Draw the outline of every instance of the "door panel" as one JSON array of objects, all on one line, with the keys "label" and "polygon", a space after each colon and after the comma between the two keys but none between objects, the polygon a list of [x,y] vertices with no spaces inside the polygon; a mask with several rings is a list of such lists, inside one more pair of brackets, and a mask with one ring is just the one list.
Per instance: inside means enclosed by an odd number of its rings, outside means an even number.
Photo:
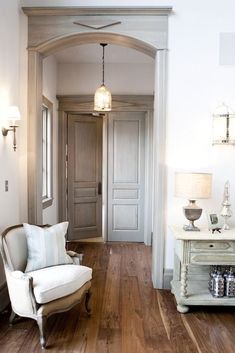
[{"label": "door panel", "polygon": [[113,113],[109,114],[108,175],[108,239],[111,241],[144,241],[144,174],[145,176],[144,167],[145,127],[145,115],[141,112],[123,112]]},{"label": "door panel", "polygon": [[113,230],[124,230],[122,231],[129,230],[138,230],[138,206],[129,204],[130,205],[124,205],[118,204],[120,205],[115,204],[117,205],[113,205]]},{"label": "door panel", "polygon": [[101,195],[98,191],[99,185],[102,179],[102,118],[95,118],[91,116],[79,114],[69,114],[68,117],[68,208],[69,230],[69,240],[75,240],[92,237],[102,236],[102,231],[101,227],[102,221],[102,204]]},{"label": "door panel", "polygon": [[96,168],[97,150],[97,146],[94,142],[96,141],[97,127],[96,120],[95,122],[94,117],[92,121],[87,121],[86,116],[83,122],[76,119],[74,125],[75,141],[75,155],[76,159],[75,166],[75,178],[76,182],[96,182]]},{"label": "door panel", "polygon": [[[113,167],[113,179],[114,183],[138,183],[138,172],[139,150],[139,121],[137,120],[130,121],[120,120],[113,120],[113,133],[114,131],[113,140],[113,154],[114,158]],[[128,153],[124,153],[125,150]]]}]

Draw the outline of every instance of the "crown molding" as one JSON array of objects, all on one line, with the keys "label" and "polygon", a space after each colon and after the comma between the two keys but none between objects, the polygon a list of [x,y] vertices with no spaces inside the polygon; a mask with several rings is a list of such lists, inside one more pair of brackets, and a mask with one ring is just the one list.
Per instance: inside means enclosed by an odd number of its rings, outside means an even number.
[{"label": "crown molding", "polygon": [[172,7],[168,6],[164,7],[161,6],[157,7],[22,7],[23,12],[28,16],[79,16],[110,15],[129,15],[127,16],[136,15],[143,15],[147,16],[160,15],[169,15],[172,11]]},{"label": "crown molding", "polygon": [[[112,97],[112,111],[152,111],[154,102],[154,95],[117,95],[113,94]],[[94,112],[94,95],[56,95],[59,102],[58,111],[71,112]]]}]

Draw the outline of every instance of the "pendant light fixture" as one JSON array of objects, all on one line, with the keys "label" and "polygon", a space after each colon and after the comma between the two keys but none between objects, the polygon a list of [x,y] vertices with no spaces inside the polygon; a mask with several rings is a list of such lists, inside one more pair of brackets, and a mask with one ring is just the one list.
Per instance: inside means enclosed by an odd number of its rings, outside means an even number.
[{"label": "pendant light fixture", "polygon": [[111,93],[107,88],[105,85],[104,80],[104,54],[106,43],[100,43],[103,49],[102,62],[102,84],[96,91],[94,97],[94,110],[97,111],[111,111],[112,105],[112,98]]}]

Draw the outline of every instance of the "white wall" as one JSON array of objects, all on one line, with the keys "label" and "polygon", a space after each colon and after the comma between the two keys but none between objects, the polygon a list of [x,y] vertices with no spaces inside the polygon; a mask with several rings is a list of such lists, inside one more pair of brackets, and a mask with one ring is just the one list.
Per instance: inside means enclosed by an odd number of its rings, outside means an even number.
[{"label": "white wall", "polygon": [[54,224],[58,222],[58,169],[57,171],[58,163],[58,103],[56,97],[57,75],[57,64],[54,56],[49,56],[43,60],[43,94],[47,99],[53,103],[53,144],[52,142],[53,148],[53,202],[52,206],[48,207],[43,210],[43,224]]},{"label": "white wall", "polygon": [[[20,126],[17,131],[17,138],[18,148],[16,152],[13,151],[12,144],[13,135],[10,132],[7,137],[3,137],[0,133],[0,225],[0,232],[8,226],[21,222],[20,211],[20,206],[23,201],[27,204],[27,195],[22,195],[20,191],[19,164],[22,152],[21,145],[21,141],[22,137],[25,133],[22,127],[25,123],[25,105],[24,86],[22,87],[20,68],[23,68],[23,60],[26,50],[21,52],[21,43],[23,43],[27,33],[26,28],[26,23],[21,23],[23,24],[20,31],[20,23],[22,14],[19,8],[19,4],[18,0],[1,1],[0,41],[1,50],[0,61],[0,130],[2,126],[8,126],[4,111],[8,105],[18,105],[22,116]],[[0,269],[0,288],[4,281],[3,269],[1,264]],[[5,180],[9,180],[9,191],[5,193],[4,184]]]},{"label": "white wall", "polygon": [[[231,184],[231,200],[233,209],[235,210],[235,174],[234,165],[235,149],[227,147],[221,148],[211,146],[211,139],[212,123],[211,114],[221,99],[235,108],[234,84],[235,80],[235,66],[219,66],[219,32],[235,32],[235,23],[234,19],[235,5],[234,0],[227,0],[225,4],[218,0],[190,0],[173,0],[169,1],[151,0],[146,1],[140,0],[122,0],[116,1],[106,0],[102,2],[102,6],[152,6],[173,5],[173,12],[169,19],[169,64],[168,91],[167,142],[167,182],[168,186],[166,215],[167,225],[176,223],[180,224],[185,223],[181,208],[187,200],[175,199],[174,194],[174,172],[178,170],[213,171],[213,199],[199,202],[205,208],[220,209],[224,182],[228,179]],[[54,6],[58,5],[71,6],[77,6],[77,0],[59,0],[55,1],[43,0],[22,0],[23,5],[44,6]],[[172,262],[173,244],[171,235],[167,227],[165,267],[169,268],[173,266]],[[79,2],[79,6],[101,6],[97,0],[84,0]],[[235,217],[233,216],[230,222],[235,225]],[[205,216],[200,223],[206,222]]]},{"label": "white wall", "polygon": [[[235,170],[234,166],[235,148],[223,146],[212,147],[212,119],[211,114],[220,101],[225,101],[235,109],[234,83],[235,79],[235,66],[219,66],[219,32],[235,32],[235,24],[234,19],[235,5],[234,1],[227,1],[225,6],[219,1],[190,1],[190,5],[182,0],[173,1],[174,12],[169,21],[169,80],[167,146],[168,187],[167,200],[167,224],[181,224],[186,223],[180,208],[188,202],[174,197],[174,172],[179,170],[194,171],[204,171],[213,173],[213,192],[212,199],[197,201],[206,210],[220,210],[223,194],[224,183],[229,179],[231,186],[231,201],[233,210],[235,210]],[[173,246],[171,234],[167,229],[166,262],[165,266],[169,268],[173,266],[172,260]],[[206,224],[206,212],[198,224]],[[231,220],[231,224],[235,225],[235,216]]]},{"label": "white wall", "polygon": [[[154,86],[154,60],[152,64],[120,64],[110,63],[105,64],[105,84],[110,89],[113,94],[153,94]],[[58,65],[58,71],[57,94],[93,94],[97,88],[101,85],[101,64],[61,64]]]},{"label": "white wall", "polygon": [[[0,35],[1,43],[0,68],[0,116],[1,126],[7,126],[7,122],[4,115],[4,109],[9,105],[19,105],[19,39],[19,27],[18,4],[16,0],[9,2],[2,2],[1,7]],[[12,133],[11,133],[5,138],[0,134],[0,159],[1,163],[0,184],[0,208],[1,212],[0,225],[0,231],[8,225],[19,221],[19,205],[18,164],[19,151],[14,152],[12,146]],[[9,191],[5,193],[4,186],[4,181],[9,179]],[[19,131],[17,131],[17,135],[19,135]]]},{"label": "white wall", "polygon": [[18,174],[20,188],[19,189],[19,212],[20,222],[27,222],[28,218],[28,206],[27,183],[27,130],[28,126],[27,117],[28,108],[27,110],[28,82],[28,53],[27,49],[28,43],[27,44],[28,32],[28,17],[24,15],[23,11],[20,11],[20,29],[19,33],[20,37],[19,60],[19,79],[20,83],[19,88],[19,98],[20,110],[22,118],[21,119],[20,126],[18,134],[19,146],[19,176]]}]

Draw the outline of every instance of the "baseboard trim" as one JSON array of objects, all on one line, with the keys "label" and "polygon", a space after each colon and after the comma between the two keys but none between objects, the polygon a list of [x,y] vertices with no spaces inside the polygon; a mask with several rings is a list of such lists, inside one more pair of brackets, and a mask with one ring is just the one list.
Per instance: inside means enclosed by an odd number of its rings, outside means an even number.
[{"label": "baseboard trim", "polygon": [[171,289],[171,284],[170,284],[173,278],[173,269],[164,269],[163,282],[163,288],[166,289]]},{"label": "baseboard trim", "polygon": [[9,296],[8,293],[7,285],[5,284],[3,284],[0,288],[0,312],[4,310],[8,305],[10,302]]}]

